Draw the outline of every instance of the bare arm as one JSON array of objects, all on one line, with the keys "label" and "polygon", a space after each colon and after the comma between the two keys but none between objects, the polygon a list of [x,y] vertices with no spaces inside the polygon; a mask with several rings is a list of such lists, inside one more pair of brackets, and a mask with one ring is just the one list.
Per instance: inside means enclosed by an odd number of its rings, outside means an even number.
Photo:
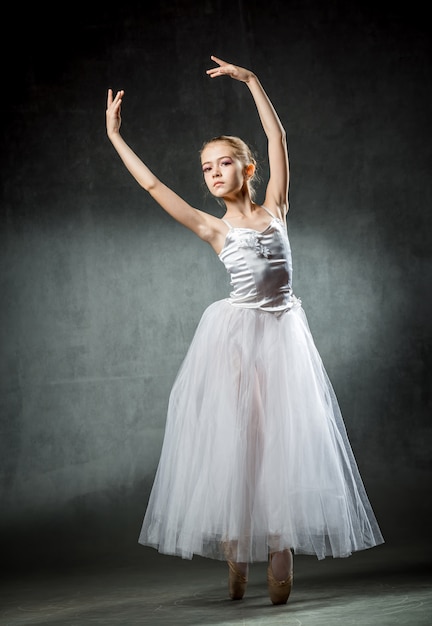
[{"label": "bare arm", "polygon": [[191,230],[201,238],[212,244],[219,220],[193,207],[162,182],[158,178],[137,155],[125,141],[120,133],[121,119],[121,108],[124,92],[119,90],[114,98],[112,89],[108,89],[106,123],[108,137],[126,167],[141,187],[145,189],[164,210],[180,223]]},{"label": "bare arm", "polygon": [[284,217],[288,210],[289,164],[286,137],[286,133],[278,116],[270,100],[256,75],[251,71],[228,63],[212,55],[212,59],[220,66],[209,70],[206,73],[212,78],[219,76],[227,75],[232,78],[246,83],[254,99],[262,126],[268,140],[268,152],[270,175],[266,191],[265,204],[268,208],[277,208]]}]

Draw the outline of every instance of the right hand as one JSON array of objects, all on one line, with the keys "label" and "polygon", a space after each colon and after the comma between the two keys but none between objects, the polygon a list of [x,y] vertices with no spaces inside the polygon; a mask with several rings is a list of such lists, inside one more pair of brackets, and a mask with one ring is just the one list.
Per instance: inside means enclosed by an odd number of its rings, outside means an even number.
[{"label": "right hand", "polygon": [[114,98],[112,89],[109,89],[107,98],[106,121],[107,134],[110,136],[114,134],[119,132],[121,124],[121,109],[122,99],[124,95],[124,90],[119,90]]}]

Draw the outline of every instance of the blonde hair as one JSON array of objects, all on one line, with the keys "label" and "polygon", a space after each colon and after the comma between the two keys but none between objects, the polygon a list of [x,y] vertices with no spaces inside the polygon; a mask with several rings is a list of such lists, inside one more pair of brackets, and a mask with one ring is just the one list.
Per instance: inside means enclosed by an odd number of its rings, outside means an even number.
[{"label": "blonde hair", "polygon": [[255,184],[258,180],[257,169],[257,162],[250,147],[239,137],[227,135],[221,135],[204,142],[200,151],[200,155],[207,146],[213,143],[219,142],[223,142],[229,145],[233,149],[234,155],[243,165],[245,170],[251,163],[254,167],[254,172],[250,178],[247,181],[248,186],[251,197],[253,198],[255,193]]}]

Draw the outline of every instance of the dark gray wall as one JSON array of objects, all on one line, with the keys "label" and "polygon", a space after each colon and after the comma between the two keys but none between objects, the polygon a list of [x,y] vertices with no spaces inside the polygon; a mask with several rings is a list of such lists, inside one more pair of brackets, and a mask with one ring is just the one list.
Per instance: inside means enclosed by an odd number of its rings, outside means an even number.
[{"label": "dark gray wall", "polygon": [[425,13],[414,2],[399,9],[381,4],[269,0],[265,3],[179,0],[161,3],[122,2],[120,7],[99,9],[77,4],[45,12],[38,7],[12,17],[8,27],[14,43],[3,52],[6,62],[2,99],[1,346],[1,550],[14,564],[61,561],[117,555],[141,556],[137,538],[162,441],[169,390],[204,308],[230,290],[225,269],[207,246],[165,215],[126,173],[105,135],[106,88],[124,88],[123,134],[158,174],[194,204],[220,216],[222,210],[204,193],[197,154],[204,139],[222,133],[240,134],[264,157],[265,143],[248,90],[230,79],[211,81],[205,75],[211,53],[255,69],[272,98],[288,132],[292,173],[290,231],[295,263],[295,292],[302,300],[318,347],[338,395],[358,463],[387,541],[407,540],[409,525],[420,537],[429,505],[426,495],[431,475],[430,329],[431,127],[432,104],[430,38]]}]

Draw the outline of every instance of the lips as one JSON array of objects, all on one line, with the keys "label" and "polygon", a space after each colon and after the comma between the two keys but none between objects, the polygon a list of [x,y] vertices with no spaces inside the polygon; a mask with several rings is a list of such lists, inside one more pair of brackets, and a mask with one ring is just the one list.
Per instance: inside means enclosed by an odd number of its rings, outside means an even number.
[{"label": "lips", "polygon": [[213,187],[216,187],[220,185],[223,185],[223,182],[222,181],[218,181],[214,183]]}]

